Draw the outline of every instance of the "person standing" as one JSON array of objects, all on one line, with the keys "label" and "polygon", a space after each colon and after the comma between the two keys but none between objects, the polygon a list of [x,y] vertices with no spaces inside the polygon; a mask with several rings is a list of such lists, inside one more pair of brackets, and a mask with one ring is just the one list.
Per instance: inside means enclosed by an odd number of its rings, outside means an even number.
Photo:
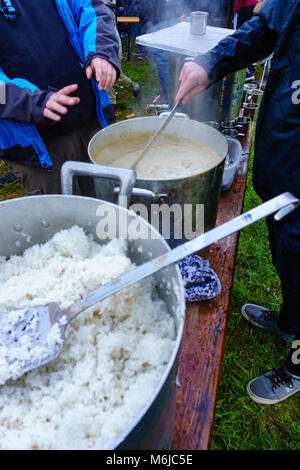
[{"label": "person standing", "polygon": [[[197,58],[195,62],[185,64],[180,76],[180,86],[176,100],[185,103],[214,83],[228,75],[268,56],[274,51],[274,55],[257,124],[253,177],[254,187],[262,200],[266,201],[286,191],[290,192],[300,199],[300,19],[300,0],[267,0],[261,10],[232,35],[224,39],[213,49]],[[242,315],[253,324],[269,331],[292,343],[288,356],[280,365],[252,380],[247,387],[248,394],[254,401],[264,404],[277,403],[300,391],[300,208],[297,208],[280,222],[275,222],[273,217],[267,219],[271,251],[274,264],[280,277],[282,290],[282,306],[280,312],[275,312],[265,307],[254,304],[247,304],[242,307]]]},{"label": "person standing", "polygon": [[237,13],[237,27],[238,29],[247,21],[253,16],[255,6],[256,6],[259,0],[235,0],[234,8],[234,12]]},{"label": "person standing", "polygon": [[[259,0],[235,0],[234,8],[234,12],[237,16],[237,30],[247,21],[252,18],[253,14],[254,14],[254,10]],[[246,80],[255,80],[255,68],[252,64],[247,68]]]},{"label": "person standing", "polygon": [[[88,161],[87,146],[90,139],[97,131],[115,121],[114,111],[107,93],[108,89],[112,87],[120,73],[120,66],[118,57],[119,45],[113,22],[107,8],[102,0],[11,0],[0,0],[0,86],[5,89],[5,102],[0,105],[0,158],[6,161],[11,171],[20,178],[28,195],[41,194],[55,194],[60,192],[60,170],[63,163],[68,160]],[[88,185],[83,183],[85,193],[89,193]]]}]

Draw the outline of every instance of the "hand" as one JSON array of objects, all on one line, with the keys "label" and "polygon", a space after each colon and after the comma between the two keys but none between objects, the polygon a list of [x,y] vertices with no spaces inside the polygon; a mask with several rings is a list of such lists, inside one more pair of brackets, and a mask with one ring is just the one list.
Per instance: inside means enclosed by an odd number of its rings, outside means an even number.
[{"label": "hand", "polygon": [[104,59],[98,58],[94,58],[86,70],[86,74],[89,81],[93,76],[98,83],[99,90],[106,90],[113,87],[116,81],[117,77],[117,73],[115,67],[111,63]]},{"label": "hand", "polygon": [[177,102],[181,102],[185,105],[190,99],[204,91],[208,87],[210,82],[209,79],[208,74],[204,68],[200,65],[193,61],[187,62],[184,65],[179,78],[180,83],[180,87],[175,100]]},{"label": "hand", "polygon": [[74,84],[63,88],[57,92],[52,94],[46,104],[44,111],[44,117],[54,121],[61,121],[61,115],[66,115],[68,112],[68,106],[73,106],[77,105],[81,100],[77,97],[70,97],[69,95],[74,92],[78,89],[78,84]]}]

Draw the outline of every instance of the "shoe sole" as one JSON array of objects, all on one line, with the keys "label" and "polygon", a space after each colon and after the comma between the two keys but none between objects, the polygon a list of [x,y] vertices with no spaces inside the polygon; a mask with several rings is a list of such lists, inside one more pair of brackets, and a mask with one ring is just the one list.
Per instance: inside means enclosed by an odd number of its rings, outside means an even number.
[{"label": "shoe sole", "polygon": [[248,322],[257,327],[263,330],[269,331],[272,334],[280,338],[285,340],[290,343],[291,343],[295,340],[293,339],[289,339],[276,333],[262,325],[256,322],[253,318],[249,316],[245,310],[246,305],[255,307],[262,308],[261,306],[254,304],[246,304],[241,308],[241,312],[243,316]]},{"label": "shoe sole", "polygon": [[276,400],[264,399],[257,396],[251,391],[250,387],[251,385],[256,379],[254,379],[248,383],[247,388],[247,392],[250,398],[257,403],[266,405],[270,405],[274,404],[279,403],[289,398],[295,394],[300,391],[300,390],[297,390],[292,393],[286,397],[281,398]]}]

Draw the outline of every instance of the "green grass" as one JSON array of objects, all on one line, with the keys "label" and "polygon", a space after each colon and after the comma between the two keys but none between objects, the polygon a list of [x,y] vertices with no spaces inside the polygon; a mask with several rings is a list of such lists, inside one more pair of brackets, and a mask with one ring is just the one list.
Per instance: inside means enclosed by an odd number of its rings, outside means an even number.
[{"label": "green grass", "polygon": [[[118,90],[117,103],[117,120],[119,121],[126,118],[129,115],[133,113],[136,117],[145,116],[147,105],[152,103],[153,99],[161,93],[161,90],[158,77],[155,66],[149,59],[142,60],[133,55],[129,64],[125,58],[122,60],[122,69],[124,74],[128,76],[134,81],[140,83],[142,90],[141,100],[136,103],[134,96],[127,93],[125,89],[119,88]],[[126,51],[124,51],[124,58],[126,55]],[[150,114],[154,115],[155,111]]]},{"label": "green grass", "polygon": [[[250,380],[279,364],[287,354],[288,346],[285,342],[248,324],[241,316],[240,309],[243,304],[249,302],[261,304],[273,309],[279,308],[281,299],[279,279],[271,263],[266,226],[264,222],[260,222],[241,232],[234,282],[231,313],[228,328],[224,361],[218,399],[212,444],[211,448],[231,450],[240,449],[300,449],[300,428],[299,424],[300,408],[300,401],[297,395],[280,404],[269,407],[256,404],[246,394],[246,385]],[[142,102],[138,103],[125,90],[119,89],[117,117],[120,120],[131,114],[138,116],[146,115],[146,106],[161,92],[155,67],[148,61],[141,61],[133,56],[130,64],[123,60],[123,72],[141,84],[143,92]],[[252,181],[252,151],[244,209],[247,210],[261,203],[253,188]],[[0,189],[0,200],[24,195],[21,184],[13,184]],[[0,165],[0,175],[7,169]]]},{"label": "green grass", "polygon": [[[5,199],[9,199],[26,196],[25,195],[22,185],[21,184],[21,183],[16,183],[12,184],[6,184],[2,187],[0,187],[0,201],[7,200]],[[7,172],[7,168],[0,159],[0,176],[6,173]]]}]

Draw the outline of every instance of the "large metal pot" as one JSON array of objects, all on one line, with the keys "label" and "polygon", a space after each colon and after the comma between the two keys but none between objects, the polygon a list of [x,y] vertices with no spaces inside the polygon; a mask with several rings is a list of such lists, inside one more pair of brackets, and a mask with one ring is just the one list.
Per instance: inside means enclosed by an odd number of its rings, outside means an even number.
[{"label": "large metal pot", "polygon": [[[49,195],[11,200],[0,203],[0,217],[5,223],[1,224],[0,235],[0,256],[9,257],[15,255],[21,255],[30,246],[47,242],[57,231],[78,225],[84,228],[87,233],[92,234],[99,243],[106,243],[110,240],[99,240],[95,231],[100,218],[96,214],[100,204],[104,204],[105,208],[116,211],[117,221],[127,219],[129,225],[137,216],[122,207],[94,199],[76,196],[58,195]],[[179,270],[175,265],[156,275],[158,294],[166,303],[170,312],[175,318],[177,336],[172,356],[160,381],[144,409],[138,412],[135,420],[129,427],[112,445],[111,449],[157,449],[168,448],[172,440],[173,427],[175,416],[175,383],[177,368],[178,352],[182,335],[185,313],[184,287]],[[73,163],[64,167],[63,172],[63,188],[68,193],[71,187],[71,176],[76,174],[118,179],[121,184],[121,193],[125,195],[130,192],[134,176],[133,172],[125,170],[116,174],[115,169],[98,167],[94,165]],[[148,230],[151,237],[147,239],[138,239],[129,241],[129,256],[138,265],[164,253],[170,249],[168,245],[154,229],[141,219],[141,224]]]},{"label": "large metal pot", "polygon": [[[197,144],[210,146],[220,157],[220,163],[212,169],[204,173],[189,177],[175,179],[155,180],[138,178],[132,194],[136,197],[130,202],[137,202],[147,207],[149,215],[153,204],[166,204],[170,207],[174,204],[180,204],[181,206],[188,205],[193,208],[193,213],[186,214],[178,223],[186,226],[195,227],[196,223],[196,205],[204,205],[204,225],[194,234],[197,235],[214,227],[216,219],[225,159],[228,149],[227,141],[224,136],[212,127],[196,121],[174,118],[169,124],[165,132],[166,135],[181,138],[187,138]],[[89,145],[89,155],[92,162],[99,165],[113,165],[116,158],[106,150],[119,141],[122,146],[127,145],[126,150],[131,151],[140,149],[157,130],[163,117],[145,117],[120,122],[102,130],[94,136]],[[97,197],[113,202],[115,184],[96,180],[95,184]],[[170,237],[165,237],[172,246],[178,245],[186,239],[183,235],[181,239],[176,238],[177,221],[175,220],[171,230]],[[106,157],[98,157],[105,148]],[[152,224],[154,220],[148,219]]]},{"label": "large metal pot", "polygon": [[[203,122],[208,121],[214,121],[221,122],[221,121],[234,119],[239,115],[239,111],[242,104],[242,100],[245,80],[246,76],[246,69],[244,69],[228,75],[222,80],[211,86],[202,93],[195,97],[188,103],[182,107],[182,111],[188,114],[192,119]],[[179,77],[185,60],[191,58],[175,53],[169,53],[169,101],[171,105],[174,103],[175,97],[178,91]]]}]

